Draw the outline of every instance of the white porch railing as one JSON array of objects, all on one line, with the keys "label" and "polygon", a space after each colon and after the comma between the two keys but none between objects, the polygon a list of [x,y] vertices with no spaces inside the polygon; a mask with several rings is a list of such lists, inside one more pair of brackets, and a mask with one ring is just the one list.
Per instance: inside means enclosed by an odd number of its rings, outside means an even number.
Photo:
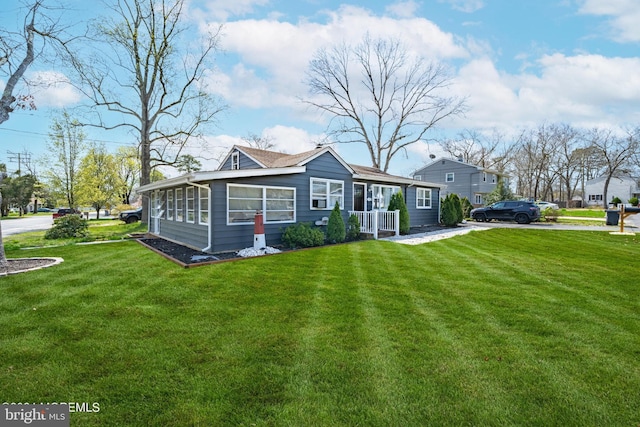
[{"label": "white porch railing", "polygon": [[377,240],[379,231],[385,231],[394,232],[397,237],[400,233],[400,219],[399,210],[393,211],[349,211],[349,215],[356,215],[360,224],[360,233],[373,234],[373,238]]}]

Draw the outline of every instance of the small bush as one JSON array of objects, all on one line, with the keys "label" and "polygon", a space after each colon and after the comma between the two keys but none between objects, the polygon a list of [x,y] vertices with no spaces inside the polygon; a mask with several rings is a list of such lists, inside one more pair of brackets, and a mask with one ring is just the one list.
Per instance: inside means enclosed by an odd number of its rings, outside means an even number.
[{"label": "small bush", "polygon": [[441,222],[446,226],[450,227],[454,227],[463,220],[462,208],[460,200],[458,195],[454,193],[448,195],[442,200],[441,205]]},{"label": "small bush", "polygon": [[629,202],[632,206],[637,207],[639,203],[639,201],[638,197],[634,197],[636,196],[629,198]]},{"label": "small bush", "polygon": [[323,245],[325,240],[325,236],[321,229],[311,227],[309,224],[304,223],[300,223],[287,227],[284,231],[282,237],[282,241],[284,245],[290,248],[301,248],[319,246]]},{"label": "small bush", "polygon": [[620,198],[616,196],[614,197],[613,197],[610,203],[616,206],[622,202]]},{"label": "small bush", "polygon": [[460,202],[462,202],[461,203],[463,218],[470,218],[470,212],[473,208],[473,206],[467,197],[463,197]]},{"label": "small bush", "polygon": [[45,234],[45,239],[81,238],[87,237],[89,234],[87,221],[78,215],[65,215],[65,216],[55,219],[54,224]]},{"label": "small bush", "polygon": [[357,215],[353,214],[348,219],[346,238],[347,241],[354,241],[359,240],[360,236],[360,224]]},{"label": "small bush", "polygon": [[330,215],[327,226],[327,241],[330,243],[340,243],[344,242],[346,235],[345,225],[342,216],[339,203],[337,201]]}]

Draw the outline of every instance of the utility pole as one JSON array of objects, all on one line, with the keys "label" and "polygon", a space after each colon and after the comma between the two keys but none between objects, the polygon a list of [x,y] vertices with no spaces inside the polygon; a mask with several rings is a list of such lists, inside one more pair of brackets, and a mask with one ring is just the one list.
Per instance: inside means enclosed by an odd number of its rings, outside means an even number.
[{"label": "utility pole", "polygon": [[23,162],[28,168],[31,162],[31,153],[25,151],[21,153],[16,153],[7,150],[8,158],[8,162],[14,163],[18,163],[17,175],[21,177],[22,171],[22,166]]}]

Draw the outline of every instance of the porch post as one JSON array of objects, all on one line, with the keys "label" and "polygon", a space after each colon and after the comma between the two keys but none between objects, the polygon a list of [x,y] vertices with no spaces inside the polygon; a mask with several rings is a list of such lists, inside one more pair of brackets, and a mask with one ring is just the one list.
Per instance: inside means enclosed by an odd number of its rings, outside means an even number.
[{"label": "porch post", "polygon": [[373,222],[372,226],[373,230],[373,236],[376,241],[378,238],[378,229],[379,215],[379,211],[375,211],[374,210],[373,215],[371,215]]},{"label": "porch post", "polygon": [[395,236],[399,236],[400,234],[400,212],[399,210],[395,210],[394,215],[394,224]]}]

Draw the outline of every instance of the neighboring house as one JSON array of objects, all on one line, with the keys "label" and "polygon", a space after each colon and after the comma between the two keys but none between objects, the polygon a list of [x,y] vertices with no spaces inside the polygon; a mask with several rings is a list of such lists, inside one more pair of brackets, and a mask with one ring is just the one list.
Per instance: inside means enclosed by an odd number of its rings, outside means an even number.
[{"label": "neighboring house", "polygon": [[640,186],[638,180],[628,176],[618,177],[612,177],[609,183],[607,194],[608,201],[603,201],[606,176],[603,176],[590,180],[585,183],[585,199],[588,206],[605,206],[615,197],[620,198],[623,203],[627,203],[632,196],[640,197]]},{"label": "neighboring house", "polygon": [[263,211],[265,238],[268,246],[280,244],[283,229],[295,223],[315,223],[328,217],[337,201],[341,207],[343,219],[347,224],[349,211],[366,212],[386,209],[393,193],[402,190],[409,212],[412,227],[439,223],[440,185],[391,175],[373,168],[347,164],[331,147],[320,147],[308,152],[292,155],[238,146],[234,146],[216,171],[191,173],[142,186],[137,190],[150,197],[149,232],[209,252],[236,250],[252,246],[254,238],[254,216],[257,210]]},{"label": "neighboring house", "polygon": [[447,187],[442,196],[455,193],[461,198],[466,197],[473,205],[477,206],[484,205],[486,195],[495,189],[499,180],[505,180],[505,185],[508,185],[508,175],[496,171],[465,163],[459,160],[441,158],[436,160],[420,169],[414,173],[414,179],[436,183]]}]

